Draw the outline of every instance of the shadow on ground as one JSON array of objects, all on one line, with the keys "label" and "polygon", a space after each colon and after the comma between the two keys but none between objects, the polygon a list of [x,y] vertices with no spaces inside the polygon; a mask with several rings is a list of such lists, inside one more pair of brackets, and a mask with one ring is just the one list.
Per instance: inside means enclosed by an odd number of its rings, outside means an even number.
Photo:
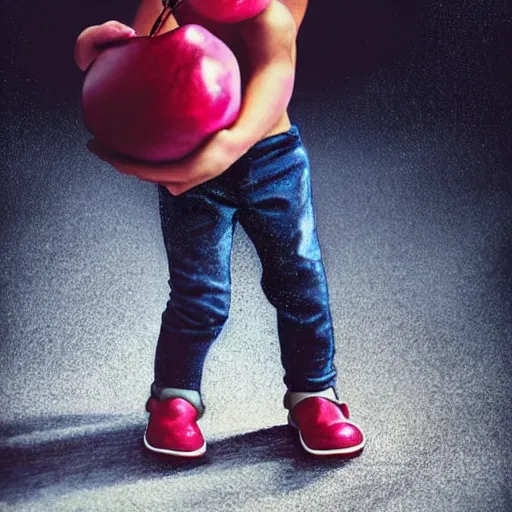
[{"label": "shadow on ground", "polygon": [[[251,465],[270,462],[279,464],[280,492],[309,486],[332,470],[338,469],[351,461],[335,459],[316,460],[303,451],[295,434],[286,424],[208,442],[208,453],[200,459],[188,460],[154,454],[144,448],[142,438],[145,426],[140,420],[130,422],[123,416],[94,415],[90,416],[79,415],[75,416],[58,416],[33,419],[21,424],[0,425],[2,440],[0,444],[0,484],[2,499],[12,503],[36,498],[42,494],[61,495],[71,491],[94,489],[139,481],[200,473],[230,469],[240,470]],[[296,478],[300,471],[301,478]]]}]

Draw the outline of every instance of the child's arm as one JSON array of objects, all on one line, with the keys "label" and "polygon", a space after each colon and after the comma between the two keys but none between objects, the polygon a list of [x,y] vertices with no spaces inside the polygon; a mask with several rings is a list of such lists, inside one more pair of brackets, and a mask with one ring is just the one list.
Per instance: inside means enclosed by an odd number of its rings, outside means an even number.
[{"label": "child's arm", "polygon": [[[117,21],[109,21],[100,25],[96,25],[88,27],[81,32],[77,39],[74,50],[74,57],[77,65],[83,72],[88,68],[101,52],[103,46],[116,41],[138,35],[148,35],[154,22],[162,10],[162,5],[161,0],[142,0],[137,11],[133,24],[133,28]],[[173,16],[169,16],[161,30],[162,33],[178,27],[177,23]]]},{"label": "child's arm", "polygon": [[91,151],[123,173],[133,175],[144,180],[165,185],[172,194],[178,195],[221,174],[276,125],[286,109],[291,97],[295,73],[293,57],[297,28],[293,18],[288,9],[275,0],[262,14],[240,25],[245,43],[248,61],[249,76],[239,117],[231,128],[219,131],[201,148],[193,154],[175,163],[156,165],[144,165],[133,162],[119,160],[93,142],[89,147]]},{"label": "child's arm", "polygon": [[275,126],[287,108],[292,95],[295,75],[295,65],[293,57],[297,32],[297,28],[289,10],[280,3],[276,1],[259,17],[244,24],[242,34],[247,50],[247,61],[250,77],[245,88],[241,111],[235,124],[228,130],[233,140],[239,147],[236,152],[241,156]]}]

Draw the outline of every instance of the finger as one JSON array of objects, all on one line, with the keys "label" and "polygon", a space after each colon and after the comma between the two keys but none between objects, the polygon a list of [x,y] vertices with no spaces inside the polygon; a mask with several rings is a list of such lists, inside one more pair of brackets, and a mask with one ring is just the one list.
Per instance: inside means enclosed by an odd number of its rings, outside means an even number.
[{"label": "finger", "polygon": [[100,25],[96,25],[88,27],[81,32],[76,41],[74,51],[74,58],[77,65],[82,71],[86,71],[89,66],[97,57],[100,52],[107,47],[117,41],[137,36],[135,29],[116,21],[110,21]]},{"label": "finger", "polygon": [[87,145],[88,149],[102,160],[111,165],[118,171],[124,174],[135,176],[140,179],[156,184],[164,184],[173,195],[178,195],[190,189],[214,178],[216,175],[206,171],[200,172],[196,172],[191,179],[189,169],[180,167],[179,162],[175,163],[150,164],[145,162],[141,163],[128,159],[113,153],[99,144],[94,138]]},{"label": "finger", "polygon": [[106,150],[100,145],[96,141],[92,140],[87,143],[88,150],[100,159],[114,167],[115,169],[124,174],[131,174],[125,170],[125,163],[119,155],[114,155]]},{"label": "finger", "polygon": [[110,151],[93,139],[87,143],[88,149],[102,160],[110,164],[123,174],[132,175],[149,182],[156,183],[173,183],[185,181],[188,176],[188,171],[181,169],[177,163],[158,163],[138,162],[114,153]]},{"label": "finger", "polygon": [[111,20],[101,25],[97,31],[95,41],[95,46],[100,47],[104,46],[119,40],[136,36],[135,30],[127,25],[114,20]]},{"label": "finger", "polygon": [[176,196],[184,193],[191,189],[211,180],[216,176],[214,176],[203,174],[194,177],[194,179],[190,179],[186,181],[182,182],[178,181],[166,182],[164,185],[171,194]]},{"label": "finger", "polygon": [[172,170],[169,170],[170,165],[159,164],[141,163],[123,157],[110,151],[93,139],[87,143],[88,149],[99,158],[112,166],[118,171],[123,174],[134,176],[145,181],[157,184],[168,183],[166,182],[174,183],[182,181],[179,177],[174,176]]},{"label": "finger", "polygon": [[132,165],[145,166],[148,164],[141,164],[134,161],[128,158],[114,152],[102,146],[97,140],[93,139],[87,143],[87,147],[90,151],[101,159],[109,163],[116,163],[116,165],[121,165],[124,167],[128,167]]},{"label": "finger", "polygon": [[96,139],[92,139],[87,142],[87,147],[89,151],[93,153],[97,156],[101,158],[103,157],[107,157],[109,153],[103,146],[96,141]]},{"label": "finger", "polygon": [[210,176],[200,176],[186,182],[176,183],[175,188],[179,193],[183,193],[212,179]]},{"label": "finger", "polygon": [[176,196],[180,195],[183,192],[181,184],[165,183],[166,184],[162,184],[168,191],[171,195]]},{"label": "finger", "polygon": [[194,186],[189,184],[181,183],[167,183],[163,185],[173,196],[178,196],[194,188]]},{"label": "finger", "polygon": [[88,141],[87,146],[88,150],[102,160],[110,163],[114,161],[121,161],[120,157],[114,155],[103,147],[97,141],[93,139],[93,140]]}]

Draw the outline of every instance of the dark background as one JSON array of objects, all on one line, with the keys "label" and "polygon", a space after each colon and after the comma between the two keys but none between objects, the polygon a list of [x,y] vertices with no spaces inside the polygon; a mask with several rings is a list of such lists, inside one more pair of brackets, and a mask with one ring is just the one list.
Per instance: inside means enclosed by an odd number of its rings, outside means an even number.
[{"label": "dark background", "polygon": [[153,186],[120,175],[88,153],[79,109],[81,75],[71,60],[74,41],[84,26],[114,18],[131,23],[137,2],[19,2],[2,3],[0,89],[2,104],[0,213],[1,217],[0,422],[0,509],[22,511],[237,510],[505,512],[511,510],[511,409],[512,255],[510,99],[511,15],[507,2],[466,0],[428,2],[312,0],[300,37],[296,92],[289,112],[302,131],[311,159],[318,228],[330,285],[341,393],[369,439],[363,456],[348,462],[314,460],[304,455],[286,424],[274,313],[259,289],[260,264],[243,231],[237,230],[233,258],[232,319],[209,356],[203,384],[207,413],[201,423],[209,444],[208,456],[193,464],[161,459],[145,452],[141,444],[154,347],[167,292],[167,271]]}]

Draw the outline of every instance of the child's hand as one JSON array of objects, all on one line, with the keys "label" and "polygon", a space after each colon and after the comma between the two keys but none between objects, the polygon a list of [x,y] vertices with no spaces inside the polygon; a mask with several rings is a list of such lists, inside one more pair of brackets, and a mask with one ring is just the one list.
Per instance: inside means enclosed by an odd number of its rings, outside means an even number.
[{"label": "child's hand", "polygon": [[109,21],[100,25],[91,26],[82,31],[78,37],[75,45],[74,54],[75,61],[78,67],[84,72],[101,52],[103,46],[124,39],[137,36],[134,29],[117,21]]},{"label": "child's hand", "polygon": [[173,195],[179,195],[195,187],[220,175],[235,161],[246,152],[248,148],[244,146],[242,142],[233,138],[229,130],[220,130],[205,144],[197,151],[179,161],[153,164],[136,162],[113,153],[95,140],[91,140],[88,144],[88,150],[115,168],[120,173],[133,176],[145,181],[163,185]]}]

